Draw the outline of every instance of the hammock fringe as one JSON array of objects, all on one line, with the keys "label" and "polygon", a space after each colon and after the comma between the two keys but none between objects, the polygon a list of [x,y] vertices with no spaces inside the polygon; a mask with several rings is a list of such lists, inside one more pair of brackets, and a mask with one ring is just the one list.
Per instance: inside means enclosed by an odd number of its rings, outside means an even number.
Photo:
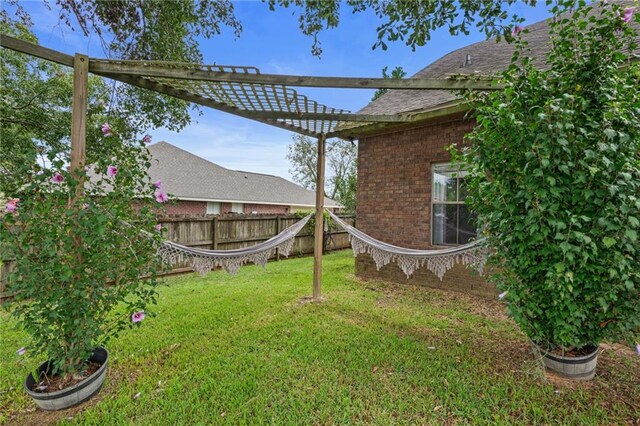
[{"label": "hammock fringe", "polygon": [[399,247],[382,242],[371,237],[348,224],[327,209],[333,220],[348,232],[354,256],[361,254],[369,254],[373,259],[378,270],[394,261],[408,278],[419,268],[425,267],[432,272],[442,281],[444,275],[458,263],[473,267],[482,276],[488,253],[484,238],[464,245],[453,248],[440,250],[418,250]]},{"label": "hammock fringe", "polygon": [[209,250],[192,248],[170,241],[164,241],[158,249],[158,254],[162,261],[171,266],[187,263],[193,270],[204,276],[214,268],[219,267],[234,275],[239,271],[240,267],[249,262],[265,267],[269,258],[278,250],[281,255],[288,257],[295,243],[295,236],[306,224],[310,218],[310,214],[275,236],[264,242],[251,247],[231,250]]}]

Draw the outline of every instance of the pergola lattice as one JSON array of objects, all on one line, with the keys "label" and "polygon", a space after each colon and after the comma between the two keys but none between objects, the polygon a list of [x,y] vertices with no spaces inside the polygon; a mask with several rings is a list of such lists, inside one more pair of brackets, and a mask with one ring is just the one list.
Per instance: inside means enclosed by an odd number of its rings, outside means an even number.
[{"label": "pergola lattice", "polygon": [[[316,138],[318,142],[315,225],[313,298],[320,298],[321,280],[324,188],[325,174],[325,142],[328,137],[340,136],[339,127],[345,128],[363,124],[386,123],[404,123],[425,119],[423,114],[380,115],[355,114],[348,111],[323,105],[299,93],[290,87],[435,90],[496,90],[502,88],[493,79],[474,76],[470,78],[422,79],[402,79],[396,80],[376,78],[303,76],[263,74],[255,67],[241,66],[206,65],[155,61],[127,61],[90,58],[79,53],[73,56],[2,34],[0,38],[0,46],[36,57],[72,67],[74,72],[71,141],[71,170],[77,170],[85,165],[85,157],[87,94],[88,72],[139,87]],[[83,181],[79,180],[78,191],[82,190]]]},{"label": "pergola lattice", "polygon": [[[196,103],[279,127],[309,136],[318,137],[323,134],[332,133],[340,122],[338,117],[350,115],[350,111],[326,106],[315,101],[282,84],[262,84],[226,81],[193,80],[159,76],[154,75],[144,76],[124,76],[107,72],[103,75],[141,87],[174,96],[184,100]],[[144,70],[149,67],[155,70],[179,72],[184,75],[194,71],[231,75],[261,75],[257,67],[241,66],[204,65],[181,63],[109,61],[105,60],[95,60],[96,67],[107,69],[124,67]]]}]

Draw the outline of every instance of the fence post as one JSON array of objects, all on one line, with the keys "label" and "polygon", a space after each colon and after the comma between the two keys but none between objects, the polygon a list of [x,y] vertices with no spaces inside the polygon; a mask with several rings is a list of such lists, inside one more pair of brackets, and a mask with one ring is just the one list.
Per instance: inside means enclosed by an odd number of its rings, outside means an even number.
[{"label": "fence post", "polygon": [[[282,219],[280,215],[279,214],[276,218],[277,223],[276,232],[277,230],[276,235],[283,231],[282,230]],[[280,252],[278,248],[276,248],[276,261],[279,261],[280,259]]]},{"label": "fence post", "polygon": [[213,219],[212,224],[212,248],[213,250],[217,250],[218,246],[217,227],[218,229],[218,218],[216,215]]}]

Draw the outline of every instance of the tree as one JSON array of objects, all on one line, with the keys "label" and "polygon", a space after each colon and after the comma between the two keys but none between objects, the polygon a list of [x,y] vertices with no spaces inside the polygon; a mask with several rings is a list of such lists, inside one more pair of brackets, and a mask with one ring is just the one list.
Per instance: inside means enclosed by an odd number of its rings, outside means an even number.
[{"label": "tree", "polygon": [[[229,28],[239,37],[243,26],[235,15],[233,2],[226,0],[129,1],[91,0],[55,0],[61,22],[73,29],[79,29],[84,35],[95,34],[101,39],[109,56],[125,59],[177,60],[199,62],[201,58],[197,38],[202,37],[207,39]],[[339,0],[314,1],[298,0],[264,0],[271,11],[280,7],[292,9],[298,20],[301,32],[314,40],[310,52],[318,57],[322,52],[319,34],[324,30],[338,27],[342,12],[361,13],[371,9],[378,18],[375,41],[372,48],[386,49],[388,42],[402,41],[413,49],[426,44],[435,30],[446,27],[452,35],[468,34],[473,25],[488,36],[509,36],[513,25],[522,20],[516,15],[509,15],[509,7],[516,3],[534,5],[537,0],[482,0],[474,1],[438,0],[403,1],[395,2],[372,0],[348,0],[345,4]],[[20,6],[19,0],[9,0],[10,4],[18,5],[16,18],[26,24],[31,18]],[[0,15],[1,19],[8,19],[8,12],[2,11]]]},{"label": "tree", "polygon": [[[397,66],[392,70],[391,74],[388,74],[388,67],[384,67],[382,71],[382,77],[386,79],[401,79],[405,77],[407,73],[401,66]],[[384,88],[382,89],[377,89],[372,98],[373,102],[389,90]]]},{"label": "tree", "polygon": [[[61,21],[73,28],[77,28],[86,35],[93,33],[99,36],[103,43],[115,56],[124,59],[143,59],[174,60],[201,57],[197,41],[198,37],[208,38],[221,32],[227,26],[238,36],[242,30],[242,25],[235,15],[233,2],[227,0],[123,1],[99,0],[55,0]],[[323,30],[338,27],[341,12],[361,13],[371,9],[379,19],[373,48],[387,49],[387,42],[402,41],[413,49],[426,44],[435,30],[446,27],[452,35],[467,34],[474,25],[489,37],[510,34],[512,25],[520,21],[519,17],[508,13],[509,7],[516,3],[534,5],[537,0],[480,0],[474,1],[438,0],[403,1],[395,2],[372,0],[349,0],[345,3],[339,0],[312,1],[300,0],[264,0],[271,11],[279,7],[292,9],[298,20],[301,32],[313,39],[312,54],[319,56],[322,52],[319,35]],[[20,17],[25,23],[30,17],[20,8]],[[19,4],[19,0],[8,0],[14,4]]]},{"label": "tree", "polygon": [[[0,99],[0,133],[4,142],[0,146],[0,187],[4,193],[10,193],[18,189],[12,186],[16,181],[9,178],[14,171],[26,166],[30,167],[40,159],[46,157],[50,150],[63,153],[70,139],[72,75],[67,68],[47,61],[31,58],[7,49],[0,49],[0,83],[3,89],[3,95]],[[97,126],[97,121],[105,119],[106,106],[105,99],[108,95],[109,88],[100,77],[90,76],[88,104],[88,113],[90,122]],[[11,27],[5,23],[0,23],[0,28],[3,33],[14,35],[33,42],[38,41],[23,25]]]},{"label": "tree", "polygon": [[[425,45],[431,38],[432,32],[440,28],[447,27],[451,35],[468,34],[471,27],[475,26],[488,37],[510,36],[513,25],[523,20],[516,15],[509,15],[508,8],[515,3],[534,5],[537,0],[482,0],[468,1],[446,0],[387,1],[373,0],[346,0],[345,9],[350,9],[351,13],[360,13],[371,9],[379,19],[373,49],[380,48],[386,51],[388,42],[402,41],[414,51],[416,47]],[[313,38],[312,54],[319,56],[322,52],[319,35],[322,30],[338,27],[340,20],[341,0],[312,1],[298,0],[268,0],[269,7],[273,11],[277,6],[293,8],[298,15],[299,26],[302,33]]]},{"label": "tree", "polygon": [[553,11],[557,18],[549,24],[553,44],[544,68],[536,68],[528,54],[526,43],[520,40],[511,65],[504,75],[505,90],[471,95],[477,126],[469,137],[470,144],[461,159],[470,172],[467,178],[467,200],[491,246],[491,262],[498,267],[491,278],[506,295],[510,314],[532,340],[544,349],[565,351],[598,345],[603,339],[638,338],[640,333],[640,240],[640,100],[638,93],[640,65],[631,62],[630,53],[638,48],[639,14],[631,8],[623,10],[616,4],[597,3],[595,7],[582,5],[573,16],[568,16],[574,1],[560,1]]},{"label": "tree", "polygon": [[[325,195],[343,204],[346,210],[355,211],[355,192],[356,170],[357,147],[349,141],[338,139],[333,139],[326,142],[326,156],[327,176],[325,188]],[[288,148],[287,158],[291,163],[292,167],[289,171],[295,181],[308,189],[315,190],[317,179],[317,141],[306,136],[297,134],[292,137],[293,142]]]}]

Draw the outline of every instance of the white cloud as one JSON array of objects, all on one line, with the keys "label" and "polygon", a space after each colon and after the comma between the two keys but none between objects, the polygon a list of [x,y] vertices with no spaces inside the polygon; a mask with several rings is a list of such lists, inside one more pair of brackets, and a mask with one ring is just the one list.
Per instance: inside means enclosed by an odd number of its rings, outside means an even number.
[{"label": "white cloud", "polygon": [[173,132],[163,128],[151,132],[154,141],[165,141],[170,143],[226,168],[275,175],[291,179],[288,170],[290,166],[286,157],[287,147],[291,141],[291,133],[240,118],[232,117],[213,111],[205,111],[204,115],[198,118],[198,122],[192,124],[180,132]]}]

